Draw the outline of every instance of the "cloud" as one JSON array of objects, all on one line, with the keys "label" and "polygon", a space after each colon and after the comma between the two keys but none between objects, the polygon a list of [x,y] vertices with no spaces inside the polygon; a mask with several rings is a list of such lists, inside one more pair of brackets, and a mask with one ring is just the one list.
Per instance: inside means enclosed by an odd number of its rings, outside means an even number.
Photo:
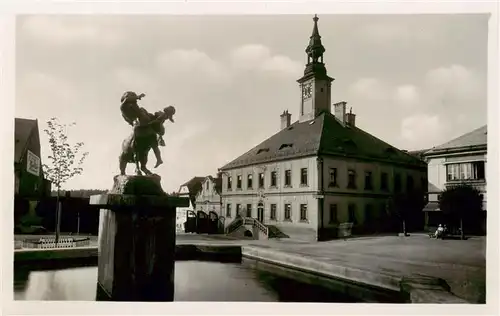
[{"label": "cloud", "polygon": [[435,146],[441,143],[446,137],[449,127],[447,122],[443,120],[437,115],[419,114],[404,118],[401,123],[401,139],[409,146],[405,149],[421,149]]},{"label": "cloud", "polygon": [[258,44],[246,44],[231,51],[230,59],[233,69],[245,71],[257,71],[269,73],[280,74],[292,77],[298,77],[304,66],[299,62],[293,60],[287,56],[278,54],[274,55],[268,47]]},{"label": "cloud", "polygon": [[157,58],[157,62],[163,72],[170,76],[179,76],[188,77],[193,80],[198,79],[210,79],[212,83],[227,84],[230,80],[230,75],[224,65],[208,56],[205,52],[194,49],[176,49],[161,53]]},{"label": "cloud", "polygon": [[440,98],[454,97],[457,98],[474,98],[484,92],[485,86],[482,81],[473,70],[467,68],[464,66],[455,64],[450,66],[445,66],[433,69],[427,72],[425,76],[425,80],[424,84],[426,89],[432,96]]},{"label": "cloud", "polygon": [[78,92],[72,84],[56,76],[41,72],[32,72],[23,75],[20,79],[16,91],[17,98],[16,101],[16,110],[23,109],[24,111],[20,112],[16,112],[16,115],[27,117],[36,117],[45,119],[52,116],[56,113],[60,116],[71,117],[71,111],[67,111],[68,107],[72,105],[77,100]]},{"label": "cloud", "polygon": [[374,101],[377,100],[383,100],[389,98],[388,91],[389,93],[387,84],[380,80],[376,78],[361,78],[356,81],[350,86],[348,91],[351,96],[356,96],[356,97]]},{"label": "cloud", "polygon": [[77,44],[80,42],[92,42],[101,45],[116,45],[122,38],[121,34],[115,30],[97,25],[91,18],[76,19],[59,17],[39,16],[29,16],[21,19],[20,24],[20,30],[33,38],[53,44]]},{"label": "cloud", "polygon": [[129,90],[134,91],[148,91],[148,89],[151,89],[157,85],[156,81],[151,77],[140,71],[127,67],[122,67],[114,70],[114,79],[116,79],[116,84],[122,88],[122,90],[127,91]]},{"label": "cloud", "polygon": [[396,23],[386,22],[366,24],[360,28],[360,34],[365,41],[376,44],[385,44],[389,43],[392,45],[396,44],[401,45],[412,45],[416,42],[430,41],[436,38],[435,32],[429,31],[429,27],[427,27],[418,21],[412,20],[408,20],[403,23]]},{"label": "cloud", "polygon": [[395,88],[394,97],[394,101],[397,105],[401,105],[405,108],[412,108],[418,105],[420,101],[420,95],[419,88],[415,86],[410,84],[400,85]]}]

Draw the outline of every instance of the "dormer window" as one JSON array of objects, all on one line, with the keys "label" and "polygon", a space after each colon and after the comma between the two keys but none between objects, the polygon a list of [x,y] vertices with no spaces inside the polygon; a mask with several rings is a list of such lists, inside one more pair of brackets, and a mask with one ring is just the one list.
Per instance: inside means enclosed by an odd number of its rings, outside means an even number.
[{"label": "dormer window", "polygon": [[291,143],[287,144],[282,144],[279,149],[280,150],[284,149],[288,147],[292,148],[291,147],[294,145]]},{"label": "dormer window", "polygon": [[258,150],[257,153],[258,154],[259,154],[263,152],[268,152],[269,150],[269,148],[262,148]]},{"label": "dormer window", "polygon": [[343,143],[347,145],[354,146],[356,146],[356,143],[351,139],[343,139]]},{"label": "dormer window", "polygon": [[390,154],[394,154],[396,152],[394,148],[392,147],[388,147],[385,151]]}]

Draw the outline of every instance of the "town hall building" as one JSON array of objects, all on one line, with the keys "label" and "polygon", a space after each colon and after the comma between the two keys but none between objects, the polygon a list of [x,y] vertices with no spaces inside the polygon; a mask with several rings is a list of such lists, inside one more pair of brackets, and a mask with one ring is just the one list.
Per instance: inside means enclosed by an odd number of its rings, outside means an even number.
[{"label": "town hall building", "polygon": [[221,210],[227,227],[234,223],[237,216],[251,218],[292,238],[304,240],[324,240],[332,237],[340,223],[353,223],[354,230],[383,224],[388,198],[395,193],[414,190],[420,187],[427,187],[427,167],[425,162],[382,141],[356,126],[355,114],[346,111],[347,102],[338,102],[332,105],[331,96],[331,85],[334,79],[329,76],[323,59],[325,51],[318,29],[318,19],[315,15],[312,34],[306,50],[307,58],[304,74],[298,81],[301,92],[299,119],[292,123],[291,114],[284,110],[280,117],[280,131],[219,169],[222,177]]}]

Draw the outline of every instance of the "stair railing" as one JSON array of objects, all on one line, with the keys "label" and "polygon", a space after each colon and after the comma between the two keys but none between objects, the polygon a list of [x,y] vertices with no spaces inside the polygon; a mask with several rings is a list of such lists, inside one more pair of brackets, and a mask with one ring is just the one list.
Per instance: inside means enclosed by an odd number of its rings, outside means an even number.
[{"label": "stair railing", "polygon": [[242,218],[240,216],[230,223],[226,229],[226,234],[229,234],[233,232],[241,226],[244,222]]},{"label": "stair railing", "polygon": [[253,227],[257,227],[261,232],[265,234],[265,236],[268,236],[269,232],[269,231],[268,227],[256,219],[255,218],[245,217],[244,220],[244,225],[250,225]]}]

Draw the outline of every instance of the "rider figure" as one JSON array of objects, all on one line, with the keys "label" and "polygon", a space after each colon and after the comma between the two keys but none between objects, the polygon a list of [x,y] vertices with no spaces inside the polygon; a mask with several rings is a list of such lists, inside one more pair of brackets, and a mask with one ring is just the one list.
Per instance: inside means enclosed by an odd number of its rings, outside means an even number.
[{"label": "rider figure", "polygon": [[175,109],[171,106],[165,108],[163,112],[156,112],[154,115],[149,113],[146,109],[138,106],[137,101],[146,95],[142,93],[138,96],[133,92],[129,91],[124,93],[121,99],[121,105],[120,107],[124,120],[134,127],[134,136],[136,135],[137,129],[146,125],[150,125],[159,136],[157,140],[152,146],[153,151],[157,160],[155,168],[163,163],[158,145],[165,146],[162,136],[165,132],[163,122],[167,119],[173,122],[173,114],[175,113]]}]

